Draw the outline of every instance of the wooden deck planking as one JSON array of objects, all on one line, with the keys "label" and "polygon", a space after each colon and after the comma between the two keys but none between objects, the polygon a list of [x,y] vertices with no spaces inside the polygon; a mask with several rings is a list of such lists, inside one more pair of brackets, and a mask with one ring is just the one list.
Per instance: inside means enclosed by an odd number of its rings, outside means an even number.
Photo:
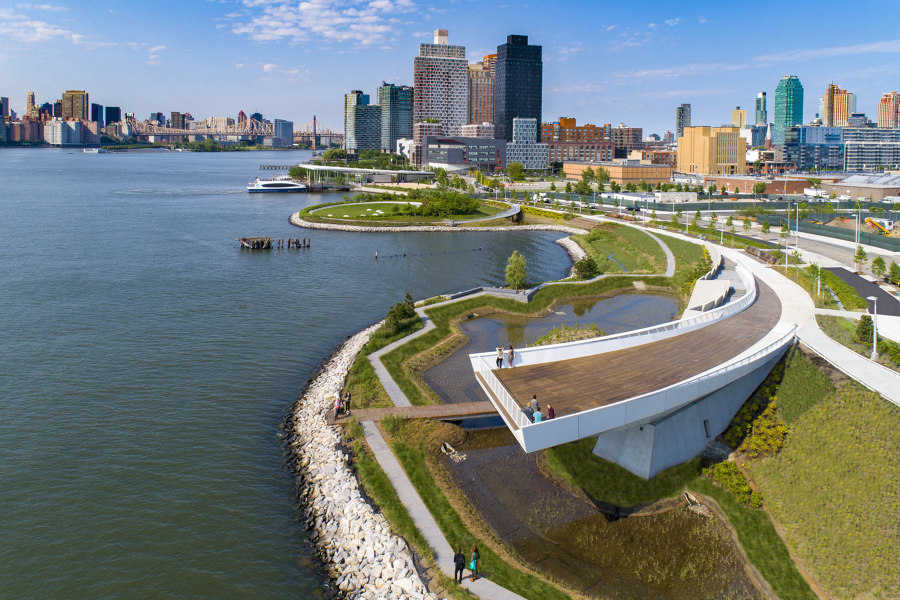
[{"label": "wooden deck planking", "polygon": [[440,419],[495,414],[496,410],[493,404],[489,401],[471,402],[437,405],[402,407],[390,407],[359,409],[354,410],[351,405],[351,415],[342,415],[335,420],[334,415],[334,410],[329,410],[327,415],[329,424],[342,423],[346,422],[350,416],[355,416],[359,422],[382,420],[387,414],[409,418],[427,418]]},{"label": "wooden deck planking", "polygon": [[536,393],[543,411],[550,403],[558,417],[609,404],[666,387],[707,370],[736,356],[764,337],[780,318],[782,304],[772,289],[757,280],[759,294],[753,305],[739,314],[696,330],[663,340],[623,350],[587,357],[520,367],[492,370],[523,408],[531,399]]}]

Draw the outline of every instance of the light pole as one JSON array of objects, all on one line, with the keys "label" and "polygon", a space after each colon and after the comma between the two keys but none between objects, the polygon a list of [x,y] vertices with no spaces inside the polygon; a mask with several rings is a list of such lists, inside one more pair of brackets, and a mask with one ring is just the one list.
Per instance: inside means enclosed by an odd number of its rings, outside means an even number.
[{"label": "light pole", "polygon": [[872,301],[873,305],[873,347],[871,355],[871,360],[877,360],[879,356],[878,357],[877,344],[877,296],[870,296],[866,299]]}]

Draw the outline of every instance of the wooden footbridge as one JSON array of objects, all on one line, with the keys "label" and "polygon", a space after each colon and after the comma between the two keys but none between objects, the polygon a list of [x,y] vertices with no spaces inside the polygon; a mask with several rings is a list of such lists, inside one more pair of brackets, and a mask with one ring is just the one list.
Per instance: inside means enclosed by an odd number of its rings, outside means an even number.
[{"label": "wooden footbridge", "polygon": [[[358,421],[378,421],[390,415],[405,418],[426,418],[438,420],[453,420],[463,418],[493,415],[497,414],[495,407],[490,401],[480,401],[462,403],[420,406],[353,409],[351,404],[351,415],[342,414],[335,419],[334,410],[329,410],[327,416],[329,424],[340,424],[345,423],[352,417],[356,417]],[[329,403],[333,405],[334,397]]]}]

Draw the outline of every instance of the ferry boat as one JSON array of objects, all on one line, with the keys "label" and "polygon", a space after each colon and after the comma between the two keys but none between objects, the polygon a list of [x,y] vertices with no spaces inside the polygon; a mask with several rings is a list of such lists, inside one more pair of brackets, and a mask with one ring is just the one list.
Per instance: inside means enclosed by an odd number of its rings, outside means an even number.
[{"label": "ferry boat", "polygon": [[96,154],[100,154],[107,153],[107,150],[104,148],[87,148],[87,147],[83,149],[83,153]]},{"label": "ferry boat", "polygon": [[247,186],[247,191],[251,193],[263,192],[268,193],[303,192],[307,192],[307,185],[293,181],[289,175],[282,175],[270,180],[261,180],[258,177]]}]

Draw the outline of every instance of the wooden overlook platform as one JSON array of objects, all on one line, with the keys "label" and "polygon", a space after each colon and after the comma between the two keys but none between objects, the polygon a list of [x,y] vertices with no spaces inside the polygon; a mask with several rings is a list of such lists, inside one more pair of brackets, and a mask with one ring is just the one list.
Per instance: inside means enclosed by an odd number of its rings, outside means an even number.
[{"label": "wooden overlook platform", "polygon": [[[493,373],[523,409],[535,393],[544,413],[548,404],[552,405],[557,417],[568,415],[611,404],[667,387],[709,370],[735,357],[762,339],[778,323],[781,313],[781,303],[777,294],[768,286],[757,279],[758,295],[753,304],[740,313],[686,333],[634,347],[584,357],[510,368],[492,369]],[[514,423],[515,419],[506,419],[508,423]]]}]

